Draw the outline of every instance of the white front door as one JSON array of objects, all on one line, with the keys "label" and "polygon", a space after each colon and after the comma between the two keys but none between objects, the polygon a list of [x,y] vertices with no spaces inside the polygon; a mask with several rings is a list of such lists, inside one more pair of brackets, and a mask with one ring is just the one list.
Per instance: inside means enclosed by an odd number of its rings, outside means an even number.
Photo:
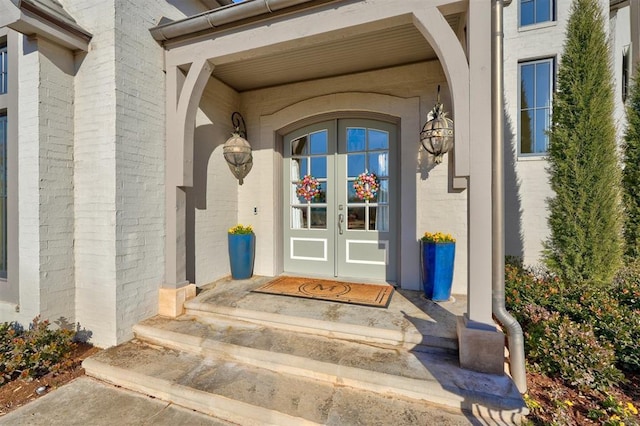
[{"label": "white front door", "polygon": [[[394,189],[394,159],[397,146],[395,125],[379,121],[356,119],[343,119],[322,122],[294,131],[284,137],[284,243],[284,271],[290,273],[396,282],[395,260],[395,215],[396,195]],[[363,173],[374,173],[380,186],[372,199],[355,190],[358,177]],[[305,177],[311,185],[303,186]]]}]

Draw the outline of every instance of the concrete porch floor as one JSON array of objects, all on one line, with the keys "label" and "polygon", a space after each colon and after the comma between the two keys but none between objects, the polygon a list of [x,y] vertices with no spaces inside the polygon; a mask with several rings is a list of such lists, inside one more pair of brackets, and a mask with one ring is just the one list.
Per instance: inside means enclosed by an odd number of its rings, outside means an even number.
[{"label": "concrete porch floor", "polygon": [[357,340],[402,345],[410,349],[416,349],[416,346],[434,347],[456,351],[458,346],[456,327],[457,318],[465,313],[467,300],[465,295],[455,295],[447,302],[435,302],[425,299],[424,292],[396,289],[387,308],[379,308],[278,295],[255,293],[251,291],[274,278],[255,276],[247,280],[233,280],[227,277],[200,288],[197,297],[187,302],[185,306],[188,312],[209,312],[239,317],[245,320],[266,321],[292,331],[304,331],[309,328],[315,333],[348,338],[352,337]]}]

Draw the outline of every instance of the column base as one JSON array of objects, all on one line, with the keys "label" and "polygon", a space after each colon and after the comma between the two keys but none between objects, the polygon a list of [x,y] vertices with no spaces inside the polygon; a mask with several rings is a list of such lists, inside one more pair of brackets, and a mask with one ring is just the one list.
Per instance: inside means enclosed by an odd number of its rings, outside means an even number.
[{"label": "column base", "polygon": [[462,368],[474,371],[485,373],[501,375],[505,375],[505,338],[503,332],[496,330],[488,330],[469,328],[466,323],[464,317],[457,317],[457,329],[459,348],[459,361]]},{"label": "column base", "polygon": [[159,309],[158,314],[167,317],[176,318],[184,313],[184,303],[188,300],[194,298],[196,294],[196,284],[189,284],[179,288],[160,288],[159,299]]}]

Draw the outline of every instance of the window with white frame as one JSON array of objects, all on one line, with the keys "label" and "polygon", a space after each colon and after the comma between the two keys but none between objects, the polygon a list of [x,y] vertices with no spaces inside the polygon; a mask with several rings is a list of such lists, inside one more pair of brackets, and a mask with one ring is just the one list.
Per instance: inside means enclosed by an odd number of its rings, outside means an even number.
[{"label": "window with white frame", "polygon": [[555,0],[520,0],[519,21],[519,26],[527,26],[555,20],[554,12],[555,6]]},{"label": "window with white frame", "polygon": [[7,93],[7,83],[8,77],[7,70],[8,64],[7,57],[8,57],[6,44],[0,44],[0,94],[4,94]]},{"label": "window with white frame", "polygon": [[519,63],[520,94],[519,99],[519,154],[523,155],[534,154],[545,154],[548,147],[548,137],[547,132],[550,127],[552,98],[554,78],[554,58]]},{"label": "window with white frame", "polygon": [[0,113],[0,278],[7,278],[7,193],[7,117],[6,113]]}]

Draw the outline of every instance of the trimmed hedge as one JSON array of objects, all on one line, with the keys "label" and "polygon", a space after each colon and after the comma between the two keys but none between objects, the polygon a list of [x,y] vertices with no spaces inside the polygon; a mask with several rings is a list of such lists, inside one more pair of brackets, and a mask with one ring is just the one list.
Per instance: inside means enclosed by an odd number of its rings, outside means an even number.
[{"label": "trimmed hedge", "polygon": [[[603,388],[615,383],[623,377],[607,367],[608,363],[619,371],[640,372],[640,262],[624,267],[614,279],[603,288],[602,284],[591,286],[587,283],[576,285],[567,284],[557,277],[544,271],[535,271],[524,267],[518,259],[507,259],[505,274],[507,307],[523,326],[527,356],[537,369],[550,375],[561,377],[569,384],[578,387]],[[568,359],[574,367],[565,365]],[[601,374],[594,370],[602,369]],[[599,358],[604,364],[598,363]]]},{"label": "trimmed hedge", "polygon": [[0,324],[0,386],[18,378],[26,379],[40,377],[52,371],[56,371],[70,362],[70,356],[75,344],[73,338],[75,334],[74,330],[60,329],[53,330],[49,328],[49,321],[36,317],[27,330],[16,322],[4,323]]}]

